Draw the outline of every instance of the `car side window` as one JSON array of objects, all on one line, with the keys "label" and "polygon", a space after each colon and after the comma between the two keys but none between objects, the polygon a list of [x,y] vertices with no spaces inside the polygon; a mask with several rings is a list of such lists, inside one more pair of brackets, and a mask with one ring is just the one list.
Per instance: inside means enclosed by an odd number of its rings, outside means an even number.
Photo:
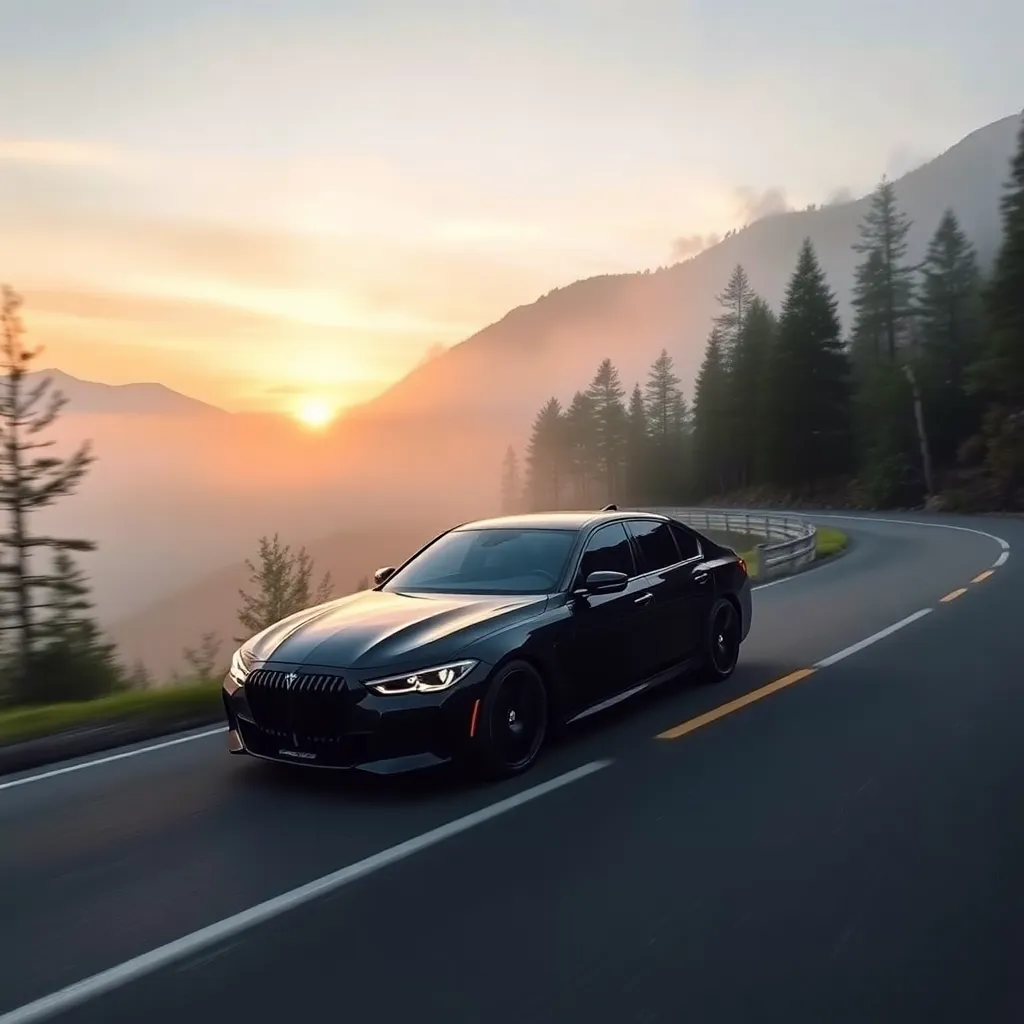
[{"label": "car side window", "polygon": [[591,573],[597,571],[609,571],[622,572],[631,577],[637,575],[632,549],[625,529],[621,523],[613,523],[599,528],[588,541],[581,561],[578,581],[582,582]]},{"label": "car side window", "polygon": [[635,520],[629,522],[629,529],[640,551],[641,571],[646,573],[657,571],[680,561],[681,557],[668,522],[652,520]]},{"label": "car side window", "polygon": [[684,527],[672,522],[670,527],[675,538],[680,554],[681,560],[685,561],[689,559],[698,557],[701,553],[701,547],[698,538]]}]

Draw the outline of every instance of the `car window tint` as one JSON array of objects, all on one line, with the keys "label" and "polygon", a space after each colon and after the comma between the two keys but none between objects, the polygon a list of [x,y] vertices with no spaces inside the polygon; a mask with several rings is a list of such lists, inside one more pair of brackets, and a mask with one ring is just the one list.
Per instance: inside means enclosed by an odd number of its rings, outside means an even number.
[{"label": "car window tint", "polygon": [[672,532],[666,521],[629,521],[629,528],[640,549],[641,572],[652,572],[676,563],[681,560]]},{"label": "car window tint", "polygon": [[631,546],[626,532],[621,523],[613,523],[598,529],[589,540],[582,558],[578,579],[582,582],[591,573],[597,571],[612,571],[625,573],[631,577],[637,574]]},{"label": "car window tint", "polygon": [[494,528],[455,530],[436,540],[390,579],[383,588],[386,592],[407,590],[446,593],[510,593],[533,594],[550,593],[560,582],[578,534],[570,530]]},{"label": "car window tint", "polygon": [[673,523],[671,529],[676,541],[680,554],[681,561],[697,557],[701,552],[699,541],[691,532],[684,527]]}]

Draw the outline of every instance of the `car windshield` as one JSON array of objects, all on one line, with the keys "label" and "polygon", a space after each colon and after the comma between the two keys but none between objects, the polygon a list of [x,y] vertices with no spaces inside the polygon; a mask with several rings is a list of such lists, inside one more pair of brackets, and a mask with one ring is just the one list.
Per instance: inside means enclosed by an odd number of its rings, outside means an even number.
[{"label": "car windshield", "polygon": [[560,582],[577,535],[572,530],[493,528],[455,530],[441,537],[423,551],[390,579],[382,589],[389,591],[417,591],[442,593],[541,594],[551,593]]}]

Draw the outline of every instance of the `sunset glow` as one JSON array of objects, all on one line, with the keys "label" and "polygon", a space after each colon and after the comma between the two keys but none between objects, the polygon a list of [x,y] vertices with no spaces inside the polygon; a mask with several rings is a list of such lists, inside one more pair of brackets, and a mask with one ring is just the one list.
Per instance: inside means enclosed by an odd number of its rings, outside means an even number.
[{"label": "sunset glow", "polygon": [[330,402],[319,398],[306,398],[297,407],[294,414],[297,420],[311,429],[321,429],[328,425],[336,416],[337,410]]},{"label": "sunset glow", "polygon": [[[117,383],[152,380],[230,411],[267,411],[312,421],[296,411],[298,392],[326,393],[335,409],[311,415],[321,426],[344,408],[370,400],[417,366],[432,346],[454,346],[509,312],[577,279],[656,268],[694,255],[720,236],[770,213],[870,190],[881,168],[895,178],[973,128],[1020,106],[1014,46],[1024,27],[1024,4],[993,0],[1001,31],[992,37],[972,9],[944,0],[906,0],[883,45],[858,21],[825,36],[806,20],[807,0],[748,10],[739,24],[722,4],[561,0],[547,4],[333,4],[312,0],[239,5],[223,0],[185,0],[168,6],[108,0],[100,5],[65,3],[57,25],[47,4],[6,4],[0,90],[21,98],[0,129],[0,261],[24,295],[32,341],[46,347],[48,362],[83,379]],[[947,73],[951,63],[987,69],[969,81]],[[863,88],[851,88],[868,64],[882,70]],[[887,75],[898,75],[904,90],[882,87]]]}]

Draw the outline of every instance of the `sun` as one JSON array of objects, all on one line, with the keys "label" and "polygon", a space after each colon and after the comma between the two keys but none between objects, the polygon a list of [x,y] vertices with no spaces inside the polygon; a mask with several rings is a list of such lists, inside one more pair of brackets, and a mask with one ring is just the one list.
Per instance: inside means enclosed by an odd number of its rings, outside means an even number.
[{"label": "sun", "polygon": [[294,413],[296,419],[306,426],[312,429],[321,429],[328,425],[335,417],[336,411],[333,405],[325,399],[317,398],[307,398],[300,403]]}]

